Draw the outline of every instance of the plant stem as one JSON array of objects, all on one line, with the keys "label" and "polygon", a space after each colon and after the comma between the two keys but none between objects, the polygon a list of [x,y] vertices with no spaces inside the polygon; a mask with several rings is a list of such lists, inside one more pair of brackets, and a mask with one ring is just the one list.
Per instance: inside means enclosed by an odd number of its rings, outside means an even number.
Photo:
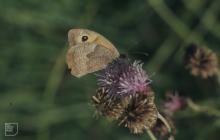
[{"label": "plant stem", "polygon": [[166,119],[158,112],[158,118],[164,123],[170,133],[172,131],[170,126]]},{"label": "plant stem", "polygon": [[201,113],[204,113],[208,115],[213,116],[220,117],[220,110],[218,110],[212,107],[202,106],[195,103],[194,103],[189,97],[186,101],[189,108],[191,108],[193,111]]},{"label": "plant stem", "polygon": [[151,139],[152,140],[157,140],[157,139],[154,135],[150,129],[148,129],[146,130],[148,134]]},{"label": "plant stem", "polygon": [[63,50],[61,52],[57,58],[57,60],[56,60],[52,70],[48,78],[48,83],[47,81],[46,88],[44,94],[44,98],[45,102],[52,105],[55,99],[55,95],[63,78],[64,73],[65,69],[65,57],[66,49],[67,47],[65,46]]},{"label": "plant stem", "polygon": [[170,140],[174,140],[174,137],[172,135],[167,139]]},{"label": "plant stem", "polygon": [[[164,124],[167,128],[169,133],[171,134],[172,133],[172,130],[169,124],[165,118],[158,112],[158,117]],[[172,135],[170,136],[169,136],[168,140],[174,140],[174,137]]]}]

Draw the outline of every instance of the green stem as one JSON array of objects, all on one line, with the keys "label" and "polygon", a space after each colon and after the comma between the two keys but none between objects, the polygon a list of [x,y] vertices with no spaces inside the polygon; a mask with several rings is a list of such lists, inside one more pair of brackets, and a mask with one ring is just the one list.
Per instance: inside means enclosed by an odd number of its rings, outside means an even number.
[{"label": "green stem", "polygon": [[199,105],[195,103],[194,103],[189,97],[186,101],[189,108],[196,112],[200,113],[204,113],[208,115],[213,116],[220,117],[220,110],[218,110],[212,107],[204,106]]},{"label": "green stem", "polygon": [[147,131],[148,135],[151,139],[152,140],[157,140],[157,139],[154,135],[150,129],[145,130]]},{"label": "green stem", "polygon": [[164,21],[178,34],[178,36],[185,40],[189,34],[190,33],[190,29],[180,20],[176,17],[173,13],[166,5],[163,0],[148,0],[148,2],[151,6]]},{"label": "green stem", "polygon": [[[164,124],[167,128],[169,133],[172,134],[172,130],[169,124],[165,118],[158,112],[158,117]],[[174,140],[174,138],[171,134],[171,136],[169,136],[168,140]]]},{"label": "green stem", "polygon": [[[176,37],[170,36],[172,37],[168,37],[161,45],[157,50],[154,56],[152,56],[151,60],[147,63],[146,67],[148,71],[154,72],[157,73],[162,67],[165,62],[170,58],[172,54],[176,49],[177,44]],[[156,64],[158,65],[153,65]]]},{"label": "green stem", "polygon": [[[56,93],[62,80],[64,71],[65,69],[65,65],[64,58],[66,50],[66,47],[65,47],[60,54],[57,59],[51,72],[49,76],[48,81],[46,85],[46,87],[43,97],[44,95],[44,103],[50,106],[51,106],[55,105],[53,104],[54,102]],[[42,125],[38,130],[38,140],[47,139],[49,139],[49,134],[48,125]]]},{"label": "green stem", "polygon": [[48,81],[46,85],[46,88],[44,94],[44,99],[46,103],[51,104],[54,102],[55,96],[57,89],[58,89],[63,77],[63,75],[65,68],[65,57],[66,47],[65,47],[60,54],[57,59],[52,70],[50,75],[49,76]]},{"label": "green stem", "polygon": [[170,126],[166,119],[159,113],[158,112],[158,117],[164,124],[167,128],[170,133],[172,131]]}]

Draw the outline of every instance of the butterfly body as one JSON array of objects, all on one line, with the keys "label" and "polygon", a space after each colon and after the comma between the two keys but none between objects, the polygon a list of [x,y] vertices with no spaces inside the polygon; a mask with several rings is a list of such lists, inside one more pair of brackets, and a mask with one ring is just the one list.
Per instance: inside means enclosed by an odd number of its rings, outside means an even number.
[{"label": "butterfly body", "polygon": [[67,65],[69,66],[67,67],[71,69],[71,74],[77,77],[80,77],[85,75],[102,69],[106,67],[108,63],[112,62],[112,61],[118,57],[119,57],[119,53],[112,43],[106,39],[106,38],[99,34],[95,32],[85,29],[71,29],[68,34],[69,48],[67,52],[66,59]]}]

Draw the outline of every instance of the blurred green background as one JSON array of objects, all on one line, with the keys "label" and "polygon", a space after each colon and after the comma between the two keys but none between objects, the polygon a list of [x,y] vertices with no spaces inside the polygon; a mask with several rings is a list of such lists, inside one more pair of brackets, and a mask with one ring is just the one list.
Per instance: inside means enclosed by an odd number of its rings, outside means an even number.
[{"label": "blurred green background", "polygon": [[[219,85],[215,78],[204,80],[200,78],[193,77],[184,69],[183,62],[183,56],[185,47],[192,42],[207,46],[220,56],[220,0],[214,0],[98,0],[0,0],[0,119],[0,139],[7,140],[110,140],[145,140],[149,139],[147,134],[139,135],[132,135],[126,128],[118,127],[116,123],[112,123],[103,118],[96,119],[93,117],[94,109],[91,105],[91,97],[97,88],[95,75],[91,74],[78,79],[70,75],[65,62],[65,54],[67,47],[67,33],[70,28],[87,28],[100,33],[109,39],[117,47],[120,52],[128,55],[132,60],[137,59],[141,60],[145,63],[144,67],[152,77],[153,82],[152,85],[156,93],[156,101],[159,107],[166,91],[171,90],[178,90],[180,95],[192,97],[197,102],[217,108],[220,108]],[[190,110],[186,110],[175,114],[174,118],[177,129],[176,140],[219,140],[220,134],[220,119],[202,114],[194,113]],[[19,122],[19,132],[17,136],[13,137],[4,137],[4,122]]]}]

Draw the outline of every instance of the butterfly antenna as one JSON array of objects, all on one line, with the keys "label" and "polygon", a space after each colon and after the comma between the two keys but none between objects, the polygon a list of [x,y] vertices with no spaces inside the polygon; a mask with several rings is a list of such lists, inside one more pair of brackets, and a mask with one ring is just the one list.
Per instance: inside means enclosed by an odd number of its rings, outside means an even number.
[{"label": "butterfly antenna", "polygon": [[130,52],[130,54],[140,54],[148,57],[149,55],[149,53],[143,52]]}]

